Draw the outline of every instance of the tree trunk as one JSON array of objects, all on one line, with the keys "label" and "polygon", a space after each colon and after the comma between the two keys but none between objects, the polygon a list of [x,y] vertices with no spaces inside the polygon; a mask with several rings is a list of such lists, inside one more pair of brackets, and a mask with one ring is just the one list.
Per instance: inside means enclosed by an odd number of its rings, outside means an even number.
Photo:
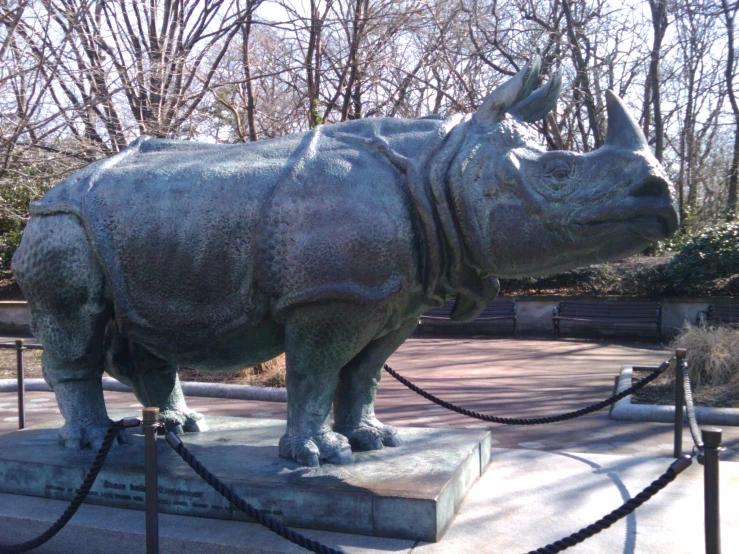
[{"label": "tree trunk", "polygon": [[252,20],[254,8],[251,4],[247,4],[246,8],[248,11],[244,25],[242,29],[242,53],[246,92],[247,98],[246,110],[249,141],[258,141],[258,136],[256,128],[256,109],[251,70],[249,47],[252,24]]},{"label": "tree trunk", "polygon": [[[588,64],[582,52],[579,41],[578,33],[575,28],[575,24],[570,7],[570,0],[563,0],[562,5],[565,16],[568,37],[571,44],[573,57],[578,73],[578,79],[575,80],[580,82],[580,99],[585,105],[587,112],[588,120],[594,140],[594,145],[596,149],[600,147],[604,144],[604,137],[597,118],[597,112],[590,82],[590,77]],[[585,135],[583,135],[584,146],[585,144]]]},{"label": "tree trunk", "polygon": [[735,56],[734,33],[734,19],[737,7],[733,6],[730,8],[726,0],[722,0],[721,4],[725,18],[725,24],[727,32],[727,60],[725,72],[727,91],[734,118],[735,126],[735,137],[732,163],[729,174],[729,182],[727,204],[727,220],[731,220],[736,215],[737,195],[737,183],[739,179],[739,109],[733,84],[733,79]]},{"label": "tree trunk", "polygon": [[[345,121],[348,119],[357,119],[362,116],[356,112],[357,101],[356,96],[359,90],[357,81],[359,73],[359,53],[361,41],[363,36],[366,23],[367,11],[369,7],[369,0],[356,0],[353,16],[351,38],[349,46],[349,51],[348,62],[350,69],[344,93],[341,116],[341,121]],[[354,106],[354,113],[350,113],[350,108]]]},{"label": "tree trunk", "polygon": [[658,161],[663,162],[664,142],[664,128],[661,110],[660,81],[660,62],[662,42],[668,26],[667,13],[667,0],[650,0],[649,2],[652,15],[652,21],[654,32],[654,37],[650,63],[651,94],[654,118],[655,156]]}]

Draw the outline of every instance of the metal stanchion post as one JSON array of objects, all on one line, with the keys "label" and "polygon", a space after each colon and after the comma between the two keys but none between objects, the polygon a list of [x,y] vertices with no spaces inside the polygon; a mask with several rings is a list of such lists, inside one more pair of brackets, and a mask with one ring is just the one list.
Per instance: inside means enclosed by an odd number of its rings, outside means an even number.
[{"label": "metal stanchion post", "polygon": [[675,370],[675,403],[674,426],[674,457],[679,459],[682,455],[682,442],[683,420],[684,392],[682,380],[682,369],[687,352],[687,349],[676,349]]},{"label": "metal stanchion post", "polygon": [[17,360],[18,408],[18,429],[25,429],[25,392],[24,377],[23,354],[23,340],[18,338],[15,342],[16,346]]},{"label": "metal stanchion post", "polygon": [[143,427],[145,439],[145,459],[146,517],[146,554],[158,554],[159,550],[158,523],[158,486],[157,463],[157,447],[156,440],[158,428],[159,408],[153,407],[143,408]]},{"label": "metal stanchion post", "polygon": [[710,427],[702,429],[702,439],[704,443],[704,514],[705,536],[705,548],[706,554],[720,554],[721,550],[720,535],[719,483],[719,458],[721,449],[722,429]]}]

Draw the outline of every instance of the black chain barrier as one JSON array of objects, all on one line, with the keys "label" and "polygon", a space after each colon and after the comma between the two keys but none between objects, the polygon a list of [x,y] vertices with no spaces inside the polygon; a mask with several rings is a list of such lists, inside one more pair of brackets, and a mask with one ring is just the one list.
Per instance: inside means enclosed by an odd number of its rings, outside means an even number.
[{"label": "black chain barrier", "polygon": [[630,514],[673,481],[679,474],[692,464],[692,457],[686,455],[675,461],[661,476],[633,498],[630,499],[618,508],[594,523],[566,537],[546,546],[529,552],[528,554],[554,554],[580,543],[603,530],[608,528],[621,519]]},{"label": "black chain barrier", "polygon": [[688,365],[683,359],[681,368],[675,368],[675,379],[678,379],[678,370],[682,371],[682,380],[684,392],[684,400],[687,413],[690,432],[695,446],[699,452],[698,460],[702,463],[702,452],[704,447],[694,410],[693,396],[691,386]]},{"label": "black chain barrier", "polygon": [[136,418],[127,418],[113,423],[103,439],[102,444],[85,479],[67,508],[54,524],[43,533],[34,539],[21,543],[9,545],[0,545],[0,554],[13,554],[25,552],[37,548],[51,539],[63,528],[75,514],[87,496],[95,481],[118,434],[124,429],[140,425],[140,421]]},{"label": "black chain barrier", "polygon": [[[560,552],[589,538],[612,525],[619,520],[631,513],[670,483],[684,470],[692,464],[692,456],[682,456],[672,464],[665,473],[637,495],[601,519],[575,533],[546,546],[530,552],[526,554],[552,554]],[[699,463],[703,463],[703,455],[704,445],[700,437],[700,433],[695,413],[688,367],[683,360],[681,368],[675,367],[675,379],[678,379],[678,372],[681,371],[685,405],[692,438],[696,448]]]},{"label": "black chain barrier", "polygon": [[334,549],[304,536],[283,525],[271,517],[265,514],[245,501],[228,486],[207,470],[185,446],[173,432],[167,432],[166,439],[169,444],[191,468],[217,492],[237,508],[261,525],[289,541],[305,549],[318,554],[346,554],[342,551]]},{"label": "black chain barrier", "polygon": [[[671,361],[677,359],[673,357],[663,363],[649,375],[623,391],[603,401],[573,412],[558,415],[535,418],[505,418],[478,413],[455,405],[440,399],[415,385],[400,375],[387,365],[383,365],[385,370],[409,389],[440,406],[463,415],[488,422],[511,425],[537,425],[564,421],[597,411],[614,403],[639,390],[654,380],[667,370]],[[630,514],[673,481],[683,471],[692,464],[692,456],[683,456],[677,460],[656,480],[634,497],[596,522],[570,535],[541,548],[529,552],[526,554],[552,554],[561,552],[583,541],[608,528],[621,519]],[[695,416],[687,364],[683,362],[681,370],[685,397],[685,402],[692,437],[699,453],[699,461],[703,448]],[[679,370],[676,366],[676,378]]]},{"label": "black chain barrier", "polygon": [[[166,441],[188,465],[219,494],[252,519],[287,540],[307,550],[320,554],[346,554],[308,538],[290,529],[246,502],[202,465],[173,432],[166,434]],[[602,518],[572,534],[548,545],[529,552],[526,554],[554,554],[565,550],[584,541],[629,515],[663,489],[692,464],[692,456],[683,456],[677,460],[656,480],[635,496]],[[534,418],[505,418],[477,413],[442,400],[418,387],[400,375],[386,364],[383,369],[411,390],[442,407],[469,417],[489,422],[512,425],[535,425],[564,421],[597,411],[614,403],[642,388],[665,372],[673,358],[664,362],[649,375],[623,391],[603,401],[579,410],[559,415]],[[85,499],[94,483],[117,436],[123,429],[141,425],[139,418],[127,418],[113,423],[104,438],[102,444],[84,481],[62,516],[46,531],[35,539],[14,545],[0,545],[0,554],[12,554],[26,552],[40,546],[52,538],[69,522]],[[703,453],[703,445],[696,419],[687,364],[683,361],[681,369],[685,400],[690,430],[700,461]],[[678,367],[674,374],[678,379]]]},{"label": "black chain barrier", "polygon": [[650,374],[623,391],[603,401],[575,411],[557,415],[532,418],[507,418],[478,413],[455,405],[439,398],[425,391],[400,375],[386,364],[384,366],[385,371],[411,390],[425,398],[447,409],[466,416],[488,422],[509,425],[539,425],[565,421],[595,412],[613,404],[644,387],[665,372],[672,359],[664,362]]}]

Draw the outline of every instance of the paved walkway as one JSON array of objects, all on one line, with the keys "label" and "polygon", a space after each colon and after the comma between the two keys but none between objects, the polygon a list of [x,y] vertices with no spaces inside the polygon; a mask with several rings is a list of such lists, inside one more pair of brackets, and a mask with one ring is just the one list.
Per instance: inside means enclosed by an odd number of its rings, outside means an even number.
[{"label": "paved walkway", "polygon": [[[533,417],[573,411],[612,395],[615,378],[623,364],[657,365],[672,354],[649,343],[616,344],[596,341],[568,340],[493,339],[410,339],[389,360],[389,365],[419,386],[444,399],[475,411],[506,417]],[[663,423],[613,421],[606,410],[561,423],[526,427],[496,425],[470,419],[432,404],[385,374],[381,383],[376,405],[378,418],[393,425],[462,428],[490,428],[495,447],[597,453],[670,455],[673,447],[672,425]],[[203,398],[191,398],[188,402],[192,408],[208,414],[248,417],[286,418],[286,407],[282,403]],[[27,394],[27,427],[60,417],[52,393],[31,392]],[[0,393],[0,434],[17,429],[16,393]],[[135,416],[141,407],[132,394],[105,392],[108,408],[126,408]],[[724,431],[724,460],[739,461],[739,428],[726,427]],[[686,451],[692,446],[687,428],[684,433]]]},{"label": "paved walkway", "polygon": [[[472,489],[443,539],[435,544],[307,530],[305,535],[353,554],[442,554],[484,552],[515,553],[542,546],[586,525],[619,505],[662,473],[671,462],[672,428],[670,424],[610,421],[606,410],[563,423],[530,427],[510,427],[474,421],[431,404],[385,374],[378,393],[377,412],[381,420],[398,425],[414,426],[490,428],[494,441],[492,466]],[[657,365],[671,354],[649,344],[617,344],[574,340],[486,340],[410,339],[388,362],[403,375],[438,396],[477,411],[508,417],[532,417],[572,411],[610,396],[621,365]],[[643,508],[572,550],[580,553],[679,554],[702,550],[702,468],[693,466]],[[162,514],[160,518],[161,551],[180,554],[275,553],[298,554],[303,551],[255,524]],[[67,528],[37,551],[52,554],[81,553],[144,552],[143,512],[84,505]],[[0,494],[0,543],[40,533],[67,505],[62,501]],[[189,405],[209,415],[285,418],[285,404],[205,398],[190,398]],[[739,464],[725,463],[721,469],[722,531],[724,552],[731,552],[739,542],[739,512],[736,508],[736,485],[739,481]],[[27,422],[29,426],[60,418],[52,393],[27,393]],[[0,434],[16,430],[15,393],[0,393]],[[105,393],[108,408],[124,408],[135,416],[142,409],[131,393]],[[739,428],[724,428],[725,461],[739,461]],[[686,429],[686,450],[691,449]]]}]

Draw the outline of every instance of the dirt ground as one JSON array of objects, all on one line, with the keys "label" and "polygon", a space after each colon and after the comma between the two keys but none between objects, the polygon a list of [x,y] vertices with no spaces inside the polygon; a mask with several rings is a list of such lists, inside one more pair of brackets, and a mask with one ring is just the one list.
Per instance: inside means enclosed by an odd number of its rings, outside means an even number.
[{"label": "dirt ground", "polygon": [[[637,404],[675,405],[675,390],[674,379],[668,374],[664,374],[632,396],[632,402]],[[693,389],[693,398],[695,406],[739,408],[739,394],[735,387],[727,386],[704,386]],[[635,372],[634,377],[641,378],[640,374]]]},{"label": "dirt ground", "polygon": [[20,289],[15,281],[12,277],[4,276],[0,276],[0,301],[11,301],[15,300],[24,301],[25,299]]},{"label": "dirt ground", "polygon": [[[0,351],[0,379],[16,378],[17,359],[16,350],[8,348],[2,348]],[[24,376],[27,378],[42,378],[41,359],[42,351],[38,350],[26,350],[24,353]]]}]

